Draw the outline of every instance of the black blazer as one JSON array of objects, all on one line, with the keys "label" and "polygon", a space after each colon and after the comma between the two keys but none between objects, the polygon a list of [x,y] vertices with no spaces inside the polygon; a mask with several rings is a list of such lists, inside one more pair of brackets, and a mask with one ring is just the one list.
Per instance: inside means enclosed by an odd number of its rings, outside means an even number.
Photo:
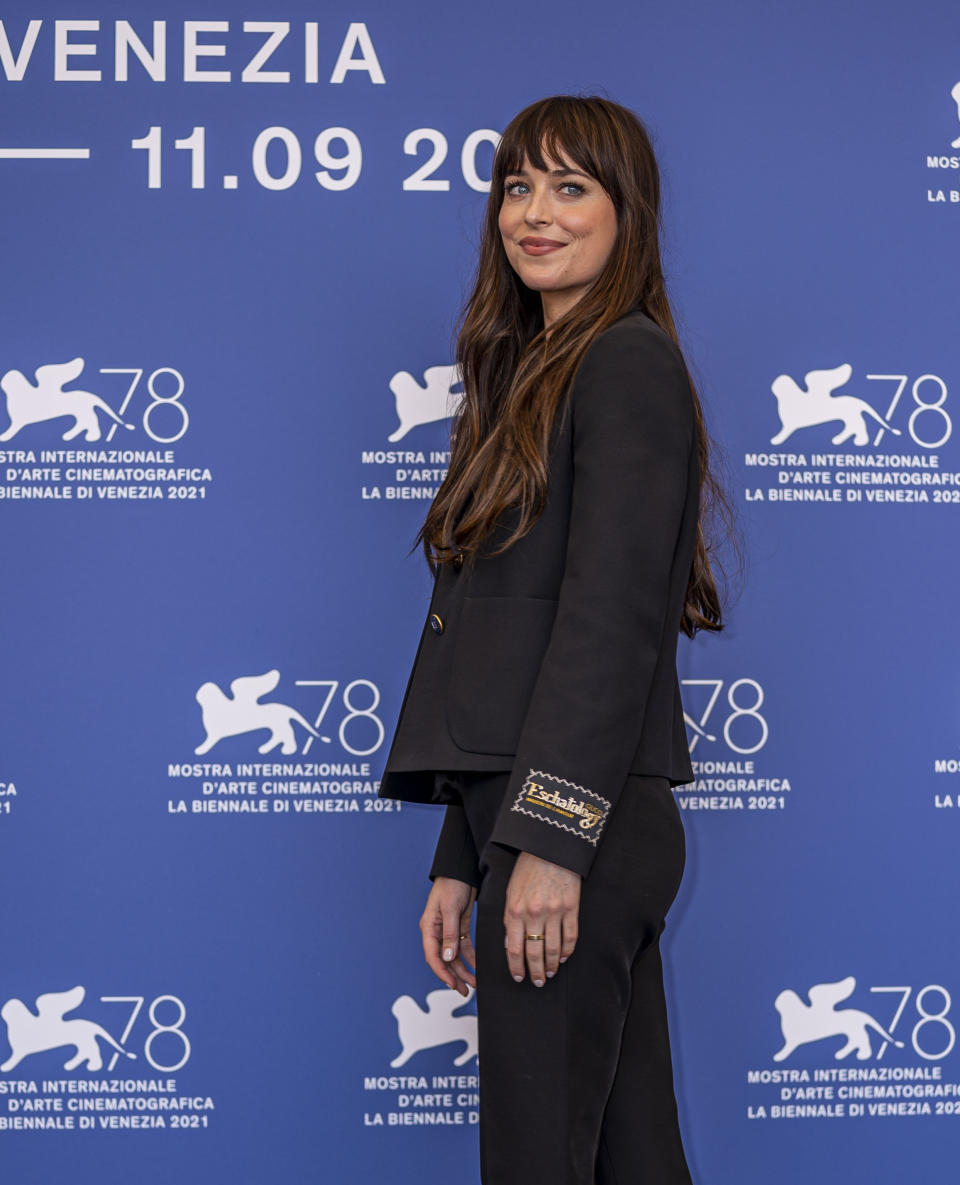
[{"label": "black blazer", "polygon": [[[669,336],[637,307],[603,331],[586,351],[550,441],[548,505],[529,533],[496,558],[488,554],[516,520],[516,508],[506,513],[472,562],[440,566],[379,789],[380,796],[422,802],[442,801],[436,770],[509,770],[511,778],[491,841],[533,853],[586,875],[628,774],[663,775],[674,785],[693,780],[676,669],[676,642],[697,533],[699,474],[694,408],[683,354]],[[444,829],[463,832],[464,821],[451,806]]]}]

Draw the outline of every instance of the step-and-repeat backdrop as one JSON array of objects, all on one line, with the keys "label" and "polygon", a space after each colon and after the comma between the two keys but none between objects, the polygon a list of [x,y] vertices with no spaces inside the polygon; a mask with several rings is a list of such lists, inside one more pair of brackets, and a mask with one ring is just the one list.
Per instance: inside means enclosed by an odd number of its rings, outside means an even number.
[{"label": "step-and-repeat backdrop", "polygon": [[960,236],[960,14],[949,0],[839,5],[562,3],[537,14],[502,0],[475,6],[183,3],[7,6],[0,20],[0,521],[2,525],[2,713],[0,717],[0,1170],[10,1185],[99,1182],[212,1185],[476,1181],[476,1008],[439,987],[421,961],[418,927],[439,813],[377,799],[378,779],[430,594],[430,573],[410,544],[448,464],[449,417],[458,397],[451,333],[470,281],[495,142],[514,112],[544,94],[601,91],[646,119],[665,175],[665,262],[683,336],[739,516],[748,565],[725,635],[681,642],[680,663],[696,782],[675,791],[688,834],[688,870],[664,938],[678,1098],[694,1179],[714,1185],[808,1185],[808,1181],[935,1185],[953,1179],[960,1117],[960,963],[955,940],[960,834],[957,602],[960,475],[957,253]]}]

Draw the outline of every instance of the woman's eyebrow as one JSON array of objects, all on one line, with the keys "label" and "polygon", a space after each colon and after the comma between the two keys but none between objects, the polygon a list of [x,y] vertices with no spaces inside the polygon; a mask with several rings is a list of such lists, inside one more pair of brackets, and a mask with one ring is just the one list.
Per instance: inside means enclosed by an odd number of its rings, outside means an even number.
[{"label": "woman's eyebrow", "polygon": [[[551,168],[548,173],[549,177],[567,177],[571,173],[579,177],[584,177],[589,179],[589,173],[583,173],[577,168]],[[515,177],[530,177],[525,168],[511,168],[510,171]],[[544,169],[537,169],[537,173],[544,172]]]},{"label": "woman's eyebrow", "polygon": [[[548,175],[553,176],[577,175],[589,179],[588,175],[578,170],[572,169],[557,168],[553,170],[549,171]],[[511,170],[511,175],[525,177],[529,175],[527,170]]]}]

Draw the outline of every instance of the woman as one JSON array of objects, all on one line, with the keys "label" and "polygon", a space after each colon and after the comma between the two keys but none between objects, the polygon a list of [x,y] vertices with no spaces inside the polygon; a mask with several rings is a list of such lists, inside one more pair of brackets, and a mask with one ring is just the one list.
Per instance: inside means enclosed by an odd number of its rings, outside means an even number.
[{"label": "woman", "polygon": [[[555,96],[530,105],[510,122],[497,148],[474,288],[461,318],[457,345],[465,395],[453,429],[449,471],[418,535],[435,578],[433,595],[382,780],[381,796],[447,803],[421,927],[426,961],[444,983],[465,995],[478,983],[481,1174],[485,1185],[679,1185],[690,1181],[677,1122],[658,939],[684,870],[684,832],[671,787],[693,779],[676,671],[677,634],[723,627],[701,519],[702,487],[726,505],[708,467],[708,441],[698,400],[678,347],[659,257],[659,179],[648,136],[634,113],[601,97]],[[477,903],[476,956],[468,930]]]}]

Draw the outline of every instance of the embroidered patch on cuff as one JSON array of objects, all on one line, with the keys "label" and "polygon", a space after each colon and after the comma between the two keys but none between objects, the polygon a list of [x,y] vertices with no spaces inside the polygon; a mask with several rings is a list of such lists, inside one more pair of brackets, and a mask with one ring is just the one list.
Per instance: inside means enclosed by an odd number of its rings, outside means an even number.
[{"label": "embroidered patch on cuff", "polygon": [[531,768],[511,809],[569,831],[596,847],[612,804],[600,795],[574,782]]}]

